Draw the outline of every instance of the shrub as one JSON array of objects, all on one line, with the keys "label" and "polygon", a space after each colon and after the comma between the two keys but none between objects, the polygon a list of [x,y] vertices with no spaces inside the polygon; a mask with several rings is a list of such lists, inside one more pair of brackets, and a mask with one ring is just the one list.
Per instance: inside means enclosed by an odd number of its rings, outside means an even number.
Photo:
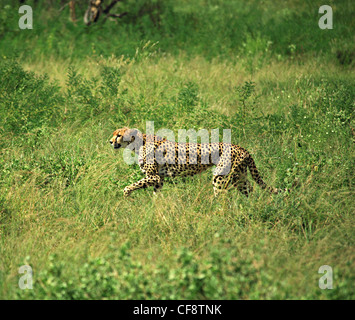
[{"label": "shrub", "polygon": [[32,72],[25,71],[16,60],[9,60],[5,59],[0,61],[0,76],[2,80],[0,84],[0,93],[1,97],[0,104],[0,125],[3,130],[16,133],[27,132],[35,128],[38,128],[44,125],[55,126],[61,121],[61,109],[60,104],[64,101],[59,91],[59,86],[49,81],[48,76],[37,76]]}]

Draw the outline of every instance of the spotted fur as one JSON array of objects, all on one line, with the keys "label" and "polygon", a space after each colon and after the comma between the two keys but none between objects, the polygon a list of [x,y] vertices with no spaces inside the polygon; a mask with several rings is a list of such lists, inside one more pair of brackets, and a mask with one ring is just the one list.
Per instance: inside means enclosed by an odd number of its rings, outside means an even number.
[{"label": "spotted fur", "polygon": [[233,186],[246,196],[252,191],[252,187],[247,178],[247,169],[248,167],[252,177],[262,189],[267,189],[272,193],[278,193],[282,190],[267,186],[260,176],[253,159],[247,150],[239,146],[231,144],[217,143],[199,144],[201,143],[178,143],[169,141],[156,136],[151,136],[141,133],[135,129],[124,128],[115,130],[110,142],[115,149],[135,145],[133,149],[138,155],[138,160],[141,171],[147,176],[124,189],[124,195],[127,196],[133,191],[142,188],[153,187],[156,192],[163,187],[164,177],[187,176],[191,176],[204,171],[210,167],[216,164],[212,183],[213,183],[215,197],[223,189]]}]

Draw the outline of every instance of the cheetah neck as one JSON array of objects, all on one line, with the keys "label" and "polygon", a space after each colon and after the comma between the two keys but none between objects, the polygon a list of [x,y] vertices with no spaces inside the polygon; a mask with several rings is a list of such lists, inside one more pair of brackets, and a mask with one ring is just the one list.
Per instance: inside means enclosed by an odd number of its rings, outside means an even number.
[{"label": "cheetah neck", "polygon": [[145,146],[150,143],[154,143],[154,145],[159,145],[163,142],[168,140],[167,139],[159,137],[160,136],[152,135],[142,134],[141,138],[143,143],[143,146]]}]

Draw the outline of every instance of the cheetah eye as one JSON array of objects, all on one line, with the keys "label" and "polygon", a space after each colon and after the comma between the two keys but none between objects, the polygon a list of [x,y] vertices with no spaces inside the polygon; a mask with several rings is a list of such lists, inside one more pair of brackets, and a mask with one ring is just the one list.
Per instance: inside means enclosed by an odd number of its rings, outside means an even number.
[{"label": "cheetah eye", "polygon": [[117,138],[121,137],[120,133],[119,135],[118,133]]}]

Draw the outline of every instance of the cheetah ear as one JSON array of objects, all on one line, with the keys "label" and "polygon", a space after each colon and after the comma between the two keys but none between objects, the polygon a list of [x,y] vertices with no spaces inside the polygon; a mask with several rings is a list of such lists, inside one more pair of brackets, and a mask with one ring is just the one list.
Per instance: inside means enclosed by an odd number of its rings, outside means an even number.
[{"label": "cheetah ear", "polygon": [[140,133],[138,129],[130,129],[126,128],[128,129],[125,132],[124,137],[124,141],[134,142],[136,138]]},{"label": "cheetah ear", "polygon": [[137,137],[138,131],[137,129],[131,129],[130,128],[129,133],[131,137],[131,143],[135,141],[136,137]]}]

